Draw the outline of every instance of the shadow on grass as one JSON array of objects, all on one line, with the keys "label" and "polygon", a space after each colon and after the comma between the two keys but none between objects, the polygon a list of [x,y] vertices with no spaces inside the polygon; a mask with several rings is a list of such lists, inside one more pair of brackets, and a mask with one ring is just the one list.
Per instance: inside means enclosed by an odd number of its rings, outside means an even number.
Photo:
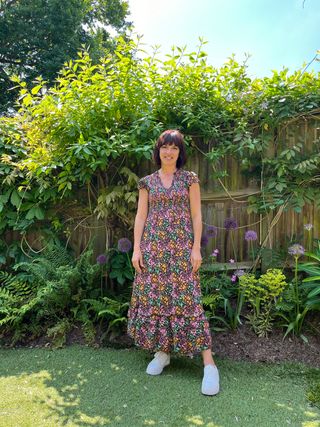
[{"label": "shadow on grass", "polygon": [[308,405],[305,395],[306,380],[312,370],[301,365],[285,364],[278,365],[254,364],[217,359],[221,378],[221,393],[214,397],[203,396],[200,391],[202,376],[202,366],[200,358],[191,359],[173,356],[170,364],[160,376],[149,376],[144,372],[151,357],[147,352],[135,350],[93,349],[77,346],[73,346],[61,350],[29,349],[0,350],[0,426],[88,426],[122,426],[131,427],[150,426],[195,427],[269,426],[280,427],[285,426],[320,427],[320,411]]}]

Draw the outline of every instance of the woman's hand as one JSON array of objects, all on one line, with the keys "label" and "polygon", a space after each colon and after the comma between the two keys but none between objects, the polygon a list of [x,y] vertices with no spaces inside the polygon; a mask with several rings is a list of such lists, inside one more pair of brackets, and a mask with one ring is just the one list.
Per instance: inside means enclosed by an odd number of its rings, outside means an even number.
[{"label": "woman's hand", "polygon": [[143,259],[143,257],[140,249],[136,249],[133,251],[132,260],[131,258],[133,266],[136,271],[136,272],[140,273],[143,271],[140,269],[144,268]]},{"label": "woman's hand", "polygon": [[200,249],[194,248],[193,246],[191,253],[191,263],[193,268],[192,269],[193,272],[197,272],[198,271],[200,267],[202,262],[202,258],[201,254]]}]

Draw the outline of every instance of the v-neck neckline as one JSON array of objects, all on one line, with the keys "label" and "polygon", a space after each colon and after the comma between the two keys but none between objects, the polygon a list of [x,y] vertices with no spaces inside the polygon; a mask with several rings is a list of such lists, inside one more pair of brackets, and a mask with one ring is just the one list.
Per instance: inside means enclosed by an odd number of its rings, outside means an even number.
[{"label": "v-neck neckline", "polygon": [[176,174],[178,173],[179,169],[176,170],[173,174],[173,176],[171,184],[169,187],[165,187],[162,181],[160,174],[159,169],[157,171],[157,175],[159,179],[161,185],[163,189],[168,190],[169,190],[173,187],[175,180]]}]

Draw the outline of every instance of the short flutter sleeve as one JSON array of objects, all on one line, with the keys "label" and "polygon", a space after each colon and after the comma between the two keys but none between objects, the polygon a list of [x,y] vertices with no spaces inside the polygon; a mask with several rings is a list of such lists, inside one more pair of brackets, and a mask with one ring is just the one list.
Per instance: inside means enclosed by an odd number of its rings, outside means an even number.
[{"label": "short flutter sleeve", "polygon": [[145,188],[143,189],[149,190],[148,182],[147,181],[147,177],[145,177],[141,178],[138,182],[138,188],[139,190]]},{"label": "short flutter sleeve", "polygon": [[195,172],[191,171],[189,171],[187,177],[187,183],[189,188],[193,183],[200,183],[200,180]]}]

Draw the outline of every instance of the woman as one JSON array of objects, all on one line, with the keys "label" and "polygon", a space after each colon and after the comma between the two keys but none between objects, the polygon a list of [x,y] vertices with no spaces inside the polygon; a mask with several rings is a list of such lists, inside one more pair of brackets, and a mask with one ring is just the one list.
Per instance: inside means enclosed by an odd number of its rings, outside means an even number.
[{"label": "woman", "polygon": [[210,395],[218,394],[219,388],[219,373],[212,357],[211,346],[212,342],[208,322],[205,316],[201,302],[201,293],[199,271],[202,259],[200,249],[202,226],[200,192],[199,180],[196,174],[182,169],[186,162],[186,152],[183,136],[178,130],[167,130],[161,134],[156,143],[153,155],[155,162],[160,169],[138,181],[139,199],[134,228],[134,251],[132,257],[132,262],[136,272],[128,317],[128,333],[139,347],[156,352],[153,360],[149,363],[146,372],[151,375],[159,375],[170,362],[170,351],[192,357],[196,353],[201,352],[204,365],[204,373],[201,390],[203,394]]}]

